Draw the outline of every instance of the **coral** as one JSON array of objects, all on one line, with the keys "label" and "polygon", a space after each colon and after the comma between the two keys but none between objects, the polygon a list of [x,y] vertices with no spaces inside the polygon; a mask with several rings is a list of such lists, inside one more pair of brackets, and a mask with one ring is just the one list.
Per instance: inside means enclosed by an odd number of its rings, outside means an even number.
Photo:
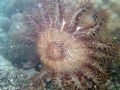
[{"label": "coral", "polygon": [[[117,52],[116,46],[112,43],[101,38],[99,34],[102,29],[107,28],[107,25],[109,17],[109,13],[105,10],[99,9],[93,6],[95,5],[89,0],[86,0],[79,5],[77,6],[73,4],[71,8],[73,9],[69,10],[67,5],[60,0],[41,0],[41,9],[35,12],[27,14],[26,15],[32,23],[36,28],[37,34],[36,47],[37,53],[39,56],[43,66],[39,73],[35,75],[31,78],[30,77],[31,81],[30,87],[29,85],[30,90],[34,90],[35,88],[39,88],[39,90],[48,90],[46,89],[53,90],[87,90],[91,89],[96,90],[107,90],[107,86],[104,84],[110,79],[109,70],[115,62],[116,61],[118,61]],[[36,17],[39,16],[41,17]]]}]

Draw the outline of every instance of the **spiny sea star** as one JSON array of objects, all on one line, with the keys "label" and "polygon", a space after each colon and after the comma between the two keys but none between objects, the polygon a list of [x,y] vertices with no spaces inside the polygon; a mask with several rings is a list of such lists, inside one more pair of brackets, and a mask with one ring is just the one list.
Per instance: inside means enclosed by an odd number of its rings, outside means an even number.
[{"label": "spiny sea star", "polygon": [[110,43],[106,41],[102,40],[102,39],[99,35],[99,31],[105,27],[106,27],[108,20],[109,15],[106,10],[98,10],[94,7],[93,3],[89,0],[86,0],[78,6],[72,7],[71,11],[67,5],[66,5],[60,0],[41,0],[41,7],[42,7],[40,11],[41,16],[39,18],[39,23],[31,17],[29,18],[33,19],[34,24],[38,30],[37,41],[37,52],[43,65],[43,67],[41,71],[40,71],[38,75],[33,76],[32,81],[33,79],[32,86],[36,85],[36,79],[38,83],[38,85],[41,89],[39,90],[46,90],[49,85],[49,89],[52,88],[52,90],[90,90],[88,89],[97,90],[106,90],[106,87],[104,83],[110,78],[105,69],[110,68],[110,65],[111,67],[113,61],[117,59],[116,54],[116,50],[114,46]]}]

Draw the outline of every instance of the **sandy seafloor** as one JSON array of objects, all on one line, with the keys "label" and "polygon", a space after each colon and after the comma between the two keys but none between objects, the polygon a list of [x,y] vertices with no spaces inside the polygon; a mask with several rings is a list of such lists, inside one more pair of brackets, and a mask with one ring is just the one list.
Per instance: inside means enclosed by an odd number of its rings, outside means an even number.
[{"label": "sandy seafloor", "polygon": [[[3,52],[4,54],[5,46],[9,45],[8,42],[8,37],[7,39],[8,32],[14,32],[14,28],[15,29],[20,27],[14,26],[11,27],[11,21],[12,19],[14,23],[15,21],[11,18],[18,14],[23,12],[24,8],[28,9],[29,8],[36,7],[35,3],[33,2],[37,0],[0,0],[0,90],[20,90],[20,88],[22,84],[27,85],[28,81],[27,78],[28,78],[36,72],[34,69],[24,70],[21,69],[13,66],[10,61],[11,60],[8,60],[3,56],[2,55]],[[101,7],[105,8],[109,10],[111,14],[111,17],[109,25],[108,27],[110,29],[106,31],[110,33],[108,33],[104,32],[108,39],[109,36],[109,39],[115,39],[118,44],[120,41],[120,0],[97,0],[96,2],[99,7]],[[117,70],[116,67],[113,71],[113,80],[108,82],[107,84],[109,84],[109,90],[120,90],[120,69],[119,66]],[[16,18],[16,23],[20,24],[18,19],[20,18],[19,16],[17,20]],[[8,46],[12,48],[14,46]],[[39,7],[39,4],[38,5]]]}]

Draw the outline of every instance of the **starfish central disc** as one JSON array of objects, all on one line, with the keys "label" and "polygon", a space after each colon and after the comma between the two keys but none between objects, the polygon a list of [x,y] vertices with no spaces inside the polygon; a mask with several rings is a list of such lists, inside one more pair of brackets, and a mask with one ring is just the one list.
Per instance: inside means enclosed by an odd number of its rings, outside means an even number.
[{"label": "starfish central disc", "polygon": [[55,72],[60,72],[73,71],[77,69],[79,69],[79,67],[82,63],[86,62],[87,58],[87,51],[85,46],[83,42],[78,42],[75,38],[75,37],[70,34],[69,34],[64,31],[62,31],[62,32],[56,29],[52,29],[50,30],[46,30],[39,35],[37,43],[37,47],[38,53],[41,57],[41,61],[45,67],[49,69],[54,71]]},{"label": "starfish central disc", "polygon": [[49,43],[47,48],[46,51],[47,57],[51,60],[63,60],[65,56],[65,49],[63,44],[62,43],[53,41],[54,42],[51,42]]}]

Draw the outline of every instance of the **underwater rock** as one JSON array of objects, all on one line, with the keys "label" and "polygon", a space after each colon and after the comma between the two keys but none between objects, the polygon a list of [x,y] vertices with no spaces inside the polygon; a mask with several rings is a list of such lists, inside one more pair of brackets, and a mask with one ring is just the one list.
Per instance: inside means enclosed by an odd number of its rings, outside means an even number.
[{"label": "underwater rock", "polygon": [[34,66],[34,69],[39,72],[41,70],[42,66],[40,62],[38,63]]},{"label": "underwater rock", "polygon": [[0,42],[3,46],[7,41],[7,34],[3,32],[0,32]]},{"label": "underwater rock", "polygon": [[5,3],[7,4],[4,8],[4,13],[7,17],[11,17],[13,15],[17,13],[23,13],[25,11],[29,11],[33,9],[31,8],[35,8],[35,4],[36,0],[9,0]]},{"label": "underwater rock", "polygon": [[4,8],[4,12],[6,16],[10,17],[14,14],[16,13],[20,13],[21,12],[22,13],[24,9],[23,7],[25,7],[21,4],[23,3],[22,0],[10,0],[6,3],[9,4],[5,7]]},{"label": "underwater rock", "polygon": [[4,16],[0,16],[0,28],[3,29],[4,32],[8,32],[10,27],[10,19]]},{"label": "underwater rock", "polygon": [[[19,13],[14,15],[13,15],[11,19],[11,24],[10,29],[7,35],[9,36],[7,37],[8,39],[6,43],[5,42],[5,46],[3,56],[12,62],[13,65],[17,67],[26,69],[33,68],[36,63],[38,63],[39,59],[37,54],[36,51],[36,40],[37,34],[36,36],[36,31],[32,31],[34,30],[26,25],[29,22],[24,21],[24,15]],[[27,64],[29,63],[27,62],[33,62],[31,63]],[[20,18],[17,18],[18,17]]]},{"label": "underwater rock", "polygon": [[[13,15],[12,14],[11,20],[11,24],[10,29],[8,33],[10,34],[14,34],[14,33],[22,31],[26,31],[27,28],[24,22],[24,15],[21,13],[17,13]],[[18,19],[18,17],[19,17],[19,18]]]},{"label": "underwater rock", "polygon": [[[23,71],[13,67],[9,61],[4,58],[4,57],[0,55],[0,67],[1,65],[0,72],[0,90],[22,90],[20,89],[29,83],[28,78],[29,78],[27,73],[26,73]],[[29,89],[24,89],[27,90]]]},{"label": "underwater rock", "polygon": [[26,75],[21,72],[17,70],[14,70],[14,73],[12,70],[8,71],[4,70],[5,69],[0,69],[0,90],[21,90],[22,86],[26,85],[27,83],[27,75]]}]

